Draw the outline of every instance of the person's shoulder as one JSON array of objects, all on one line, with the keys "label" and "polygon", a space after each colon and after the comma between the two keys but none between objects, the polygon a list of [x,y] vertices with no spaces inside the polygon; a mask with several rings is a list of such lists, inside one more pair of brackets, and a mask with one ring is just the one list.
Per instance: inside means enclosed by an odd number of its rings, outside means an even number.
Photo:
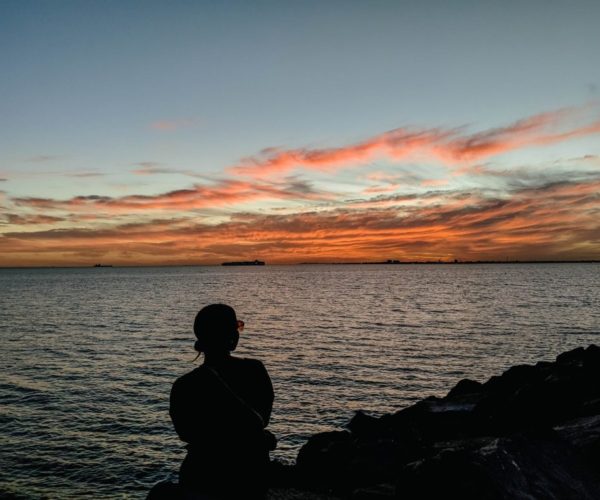
[{"label": "person's shoulder", "polygon": [[198,367],[186,373],[177,378],[172,386],[180,386],[178,387],[184,386],[195,383],[203,377],[204,371],[200,368],[202,367]]},{"label": "person's shoulder", "polygon": [[237,373],[244,373],[251,377],[261,377],[268,373],[264,365],[260,360],[251,358],[232,357],[232,362],[233,360],[235,365]]},{"label": "person's shoulder", "polygon": [[265,370],[264,364],[260,360],[251,358],[246,358],[232,357],[235,361],[238,366],[242,366],[249,369],[260,370]]},{"label": "person's shoulder", "polygon": [[270,379],[269,373],[261,360],[250,358],[236,358],[240,360],[240,367],[239,371],[245,373],[251,379],[255,380],[259,380]]}]

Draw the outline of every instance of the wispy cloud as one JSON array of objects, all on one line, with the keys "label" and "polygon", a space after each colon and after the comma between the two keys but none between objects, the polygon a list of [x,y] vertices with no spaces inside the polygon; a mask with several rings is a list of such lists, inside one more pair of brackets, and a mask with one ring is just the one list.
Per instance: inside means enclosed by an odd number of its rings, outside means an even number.
[{"label": "wispy cloud", "polygon": [[136,168],[132,170],[132,173],[139,175],[143,175],[162,174],[172,173],[172,169],[165,167],[162,163],[154,161],[141,161],[133,164]]},{"label": "wispy cloud", "polygon": [[175,119],[164,119],[155,121],[150,124],[150,128],[159,131],[167,132],[189,127],[193,126],[195,124],[195,120],[191,118],[179,118]]},{"label": "wispy cloud", "polygon": [[155,175],[166,175],[175,174],[198,178],[208,179],[208,176],[189,170],[179,169],[169,167],[159,162],[149,161],[144,161],[132,164],[138,168],[131,170],[133,174],[146,176]]},{"label": "wispy cloud", "polygon": [[53,224],[64,221],[66,218],[37,214],[26,215],[13,213],[6,213],[1,215],[2,219],[0,223],[15,225],[30,225]]},{"label": "wispy cloud", "polygon": [[61,155],[35,155],[37,156],[30,157],[26,159],[26,161],[34,163],[42,163],[51,162],[63,159],[65,157]]},{"label": "wispy cloud", "polygon": [[444,178],[439,178],[441,179],[426,179],[421,182],[421,185],[425,187],[435,187],[444,186],[449,184],[449,180]]},{"label": "wispy cloud", "polygon": [[223,180],[213,185],[196,185],[191,188],[171,191],[155,195],[134,195],[115,197],[97,195],[79,196],[64,200],[59,200],[48,198],[24,197],[14,198],[13,202],[18,206],[50,210],[84,210],[114,212],[122,212],[158,210],[176,210],[180,211],[231,205],[252,201],[269,199],[304,200],[310,200],[331,199],[328,193],[316,190],[307,182],[296,179],[288,179],[287,181],[276,183]]},{"label": "wispy cloud", "polygon": [[389,184],[381,186],[371,186],[364,189],[363,192],[365,194],[370,194],[387,193],[396,191],[403,186],[400,184]]},{"label": "wispy cloud", "polygon": [[[35,179],[52,177],[56,176],[65,177],[81,178],[98,177],[102,177],[108,174],[104,172],[87,170],[36,170],[34,171],[20,170],[14,170],[5,172],[10,176],[10,179]],[[5,177],[1,180],[8,181],[9,177]]]},{"label": "wispy cloud", "polygon": [[392,173],[379,171],[374,171],[359,177],[361,179],[371,182],[375,182],[378,184],[368,186],[362,190],[364,194],[372,194],[393,192],[407,186],[415,186],[422,185],[425,179],[421,176],[414,173],[405,171]]},{"label": "wispy cloud", "polygon": [[159,163],[155,162],[141,162],[134,164],[138,167],[134,169],[131,172],[137,175],[147,175],[164,174],[168,174],[179,173],[179,171],[169,168],[163,166]]},{"label": "wispy cloud", "polygon": [[85,178],[98,177],[102,177],[106,175],[105,173],[99,172],[68,172],[70,173],[65,173],[66,176],[72,177]]},{"label": "wispy cloud", "polygon": [[329,171],[364,164],[375,159],[385,159],[393,162],[415,157],[450,165],[477,161],[522,148],[551,144],[600,133],[600,120],[595,120],[585,125],[573,125],[572,120],[578,117],[582,112],[578,107],[539,114],[505,126],[470,134],[465,132],[464,127],[449,129],[434,128],[424,129],[399,128],[372,137],[362,142],[331,148],[299,148],[293,149],[271,148],[264,149],[256,156],[243,159],[239,164],[228,169],[234,174],[260,178],[285,173],[297,168],[306,170]]}]

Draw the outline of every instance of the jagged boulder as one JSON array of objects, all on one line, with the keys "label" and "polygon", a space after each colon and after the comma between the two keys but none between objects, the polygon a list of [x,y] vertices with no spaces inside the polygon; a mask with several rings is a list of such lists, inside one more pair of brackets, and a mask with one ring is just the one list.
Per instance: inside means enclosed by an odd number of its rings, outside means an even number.
[{"label": "jagged boulder", "polygon": [[534,365],[517,365],[482,384],[468,379],[460,381],[444,398],[430,397],[398,412],[377,418],[360,412],[348,423],[348,431],[318,434],[310,439],[298,455],[297,468],[302,485],[362,499],[389,497],[390,484],[397,484],[396,498],[432,498],[437,490],[440,498],[600,498],[598,483],[600,454],[600,348],[593,345],[561,354],[554,362],[540,362]]},{"label": "jagged boulder", "polygon": [[395,498],[399,500],[413,500],[439,498],[458,498],[465,500],[571,499],[592,500],[600,497],[597,479],[590,467],[574,449],[554,435],[549,434],[541,436],[516,435],[511,437],[490,438],[481,446],[470,450],[463,442],[446,448],[437,455],[407,465],[399,474]]},{"label": "jagged boulder", "polygon": [[584,417],[567,422],[555,428],[559,436],[579,451],[589,464],[597,470],[600,470],[600,411],[596,415]]},{"label": "jagged boulder", "polygon": [[407,461],[406,450],[393,438],[388,436],[371,439],[358,438],[349,432],[333,432],[314,435],[303,447],[298,456],[296,465],[298,482],[305,487],[334,491],[340,493],[348,493],[361,486],[376,484],[381,481],[393,476],[400,466]]}]

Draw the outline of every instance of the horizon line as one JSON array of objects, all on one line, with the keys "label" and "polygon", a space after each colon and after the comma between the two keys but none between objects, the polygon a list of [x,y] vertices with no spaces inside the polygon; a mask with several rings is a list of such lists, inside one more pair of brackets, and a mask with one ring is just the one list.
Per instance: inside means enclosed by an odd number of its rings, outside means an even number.
[{"label": "horizon line", "polygon": [[[546,260],[535,259],[531,260],[520,260],[454,260],[450,261],[444,260],[404,261],[397,260],[375,261],[345,262],[344,261],[318,262],[269,263],[265,261],[265,266],[229,266],[232,267],[254,267],[277,266],[334,265],[466,265],[489,264],[562,264],[587,263],[596,264],[600,263],[600,259],[556,260],[558,259]],[[221,265],[222,263],[192,263],[188,264],[104,264],[100,266],[93,264],[71,265],[51,265],[29,266],[0,266],[0,270],[13,269],[66,269],[133,268],[170,267],[229,267]]]}]

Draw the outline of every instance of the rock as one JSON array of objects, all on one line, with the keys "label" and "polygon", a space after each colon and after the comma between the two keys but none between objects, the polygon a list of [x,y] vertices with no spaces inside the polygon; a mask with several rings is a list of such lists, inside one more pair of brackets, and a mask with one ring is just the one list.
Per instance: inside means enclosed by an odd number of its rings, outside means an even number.
[{"label": "rock", "polygon": [[483,389],[489,394],[501,395],[504,396],[512,394],[521,387],[539,382],[542,378],[542,373],[536,366],[528,365],[518,365],[508,369],[500,376],[492,376],[487,382],[483,384]]},{"label": "rock", "polygon": [[563,364],[566,363],[571,363],[576,362],[582,359],[585,351],[584,347],[578,347],[578,348],[562,353],[556,357],[556,362]]},{"label": "rock", "polygon": [[[352,491],[362,486],[375,484],[394,477],[400,466],[408,461],[407,448],[392,437],[358,438],[347,432],[335,432],[318,434],[310,438],[307,444],[303,446],[299,453],[296,465],[300,484],[305,487],[334,492],[347,495]],[[409,457],[414,458],[415,454]]]},{"label": "rock", "polygon": [[298,454],[297,469],[298,486],[337,493],[349,499],[390,498],[390,484],[397,484],[395,495],[399,498],[479,498],[483,499],[528,498],[600,498],[597,487],[600,471],[600,349],[593,345],[586,349],[580,348],[558,356],[557,361],[515,366],[482,384],[468,379],[461,380],[444,398],[430,397],[402,410],[377,418],[358,411],[347,426],[350,431],[323,433],[312,437]]},{"label": "rock", "polygon": [[413,441],[413,446],[426,447],[430,446],[433,442],[471,436],[480,425],[475,414],[476,403],[468,399],[428,398],[392,415],[381,417],[381,421],[387,424],[389,430],[393,430],[393,434],[401,438],[406,442]]},{"label": "rock", "polygon": [[586,363],[593,364],[596,368],[600,368],[599,366],[600,360],[600,346],[594,345],[596,344],[592,344],[585,349],[584,359]]},{"label": "rock", "polygon": [[555,428],[559,436],[569,443],[581,453],[587,460],[590,464],[598,470],[600,469],[600,413],[590,417],[585,417],[568,422]]},{"label": "rock", "polygon": [[[312,436],[299,452],[296,466],[272,463],[270,499],[311,499],[340,497],[353,500],[456,498],[464,500],[553,499],[600,499],[600,347],[592,345],[585,349],[579,348],[559,355],[554,362],[539,362],[534,365],[517,365],[481,384],[468,379],[461,380],[444,398],[430,397],[392,414],[376,417],[358,411],[347,426],[348,430],[323,433]],[[152,498],[178,498],[177,484],[159,484],[151,492]]]},{"label": "rock", "polygon": [[351,500],[392,500],[396,498],[395,494],[396,488],[394,484],[388,483],[384,483],[364,488],[360,488],[354,491],[351,496]]},{"label": "rock", "polygon": [[482,425],[481,430],[494,435],[503,435],[520,430],[532,428],[551,427],[563,421],[597,412],[597,406],[590,403],[600,398],[600,385],[597,381],[600,377],[600,348],[592,345],[586,349],[580,348],[560,355],[555,363],[540,362],[534,366],[524,365],[511,368],[499,377],[493,377],[484,384],[484,393],[475,410],[477,421]]},{"label": "rock", "polygon": [[485,469],[478,464],[466,453],[459,450],[454,452],[445,451],[434,457],[409,464],[399,475],[396,490],[396,499],[425,500],[437,498],[443,498],[467,500],[498,500],[502,498],[499,486],[490,478]]},{"label": "rock", "polygon": [[293,487],[297,485],[298,479],[297,467],[283,463],[277,460],[271,460],[269,468],[269,483],[270,487]]},{"label": "rock", "polygon": [[584,463],[574,450],[555,436],[529,436],[517,435],[512,437],[490,438],[484,446],[473,451],[459,447],[444,450],[436,456],[407,465],[400,474],[397,484],[396,499],[460,498],[464,500],[537,499],[572,499],[591,500],[600,498],[600,491],[597,480],[588,465]]},{"label": "rock", "polygon": [[309,488],[334,489],[343,487],[348,473],[351,468],[351,460],[355,454],[354,440],[349,432],[343,431],[322,433],[312,436],[300,450],[297,458],[296,465],[299,479],[302,485]]},{"label": "rock", "polygon": [[291,488],[274,488],[269,490],[266,500],[340,500],[339,497],[332,496],[328,494],[319,493]]},{"label": "rock", "polygon": [[588,401],[585,401],[582,405],[582,416],[592,416],[600,414],[600,398],[596,398]]},{"label": "rock", "polygon": [[383,429],[381,422],[378,418],[368,415],[359,410],[355,414],[346,426],[354,436],[365,436],[374,435],[382,431]]},{"label": "rock", "polygon": [[483,391],[483,386],[480,382],[474,381],[470,379],[463,379],[447,394],[447,398],[455,398],[459,396],[470,395],[475,394],[479,394]]},{"label": "rock", "polygon": [[185,500],[185,495],[183,491],[178,484],[170,481],[161,481],[153,486],[153,487],[147,495],[146,500]]},{"label": "rock", "polygon": [[573,366],[583,369],[586,373],[593,373],[600,374],[600,347],[593,344],[585,349],[581,347],[561,354],[556,358],[556,365]]}]

